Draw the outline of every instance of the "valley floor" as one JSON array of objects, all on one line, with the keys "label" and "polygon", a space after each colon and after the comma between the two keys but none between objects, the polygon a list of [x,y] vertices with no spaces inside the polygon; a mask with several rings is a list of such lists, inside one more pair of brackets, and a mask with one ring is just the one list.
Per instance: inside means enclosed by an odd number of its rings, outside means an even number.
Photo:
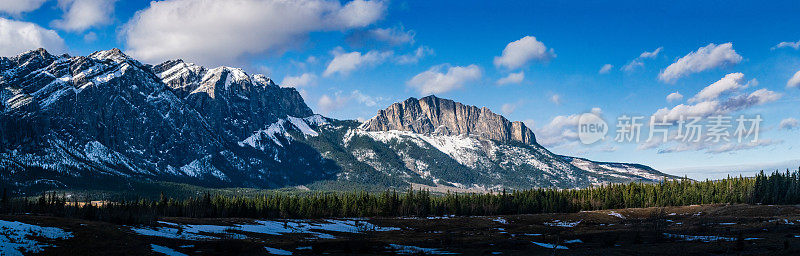
[{"label": "valley floor", "polygon": [[388,218],[297,220],[211,219],[165,218],[150,225],[123,225],[44,216],[22,215],[0,216],[0,255],[270,255],[330,255],[389,254],[409,255],[446,254],[479,255],[697,255],[720,254],[753,255],[800,255],[800,206],[742,205],[703,205],[699,206],[621,209],[561,214],[547,214],[471,217]]}]

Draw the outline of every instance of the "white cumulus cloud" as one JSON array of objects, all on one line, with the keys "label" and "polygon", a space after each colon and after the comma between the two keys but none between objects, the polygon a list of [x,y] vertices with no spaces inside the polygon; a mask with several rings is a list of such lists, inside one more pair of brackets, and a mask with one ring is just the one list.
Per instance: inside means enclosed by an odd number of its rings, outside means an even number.
[{"label": "white cumulus cloud", "polygon": [[529,62],[533,60],[545,61],[555,57],[556,56],[553,49],[549,49],[541,42],[532,36],[526,36],[518,40],[509,43],[502,52],[502,55],[494,57],[494,65],[511,69],[519,68],[525,65]]},{"label": "white cumulus cloud", "polygon": [[718,45],[712,43],[706,46],[701,47],[696,51],[694,51],[679,59],[674,63],[670,65],[659,74],[658,78],[664,82],[673,82],[680,78],[694,73],[698,73],[706,70],[729,65],[735,65],[742,61],[743,57],[737,53],[733,48],[732,43],[726,43]]},{"label": "white cumulus cloud", "polygon": [[[763,88],[752,92],[748,94],[741,93],[742,89],[757,85],[757,81],[753,80],[746,84],[742,84],[744,75],[740,73],[733,73],[727,75],[718,81],[706,87],[689,100],[692,104],[680,104],[672,108],[663,108],[656,111],[653,115],[656,119],[660,121],[666,118],[668,122],[678,121],[682,116],[684,118],[697,117],[701,118],[716,115],[727,114],[735,111],[744,110],[754,106],[776,101],[782,97],[782,94]],[[726,97],[720,97],[723,95],[730,95]]]},{"label": "white cumulus cloud", "polygon": [[15,16],[25,12],[29,12],[38,9],[43,3],[48,0],[2,0],[0,3],[0,13],[7,13]]},{"label": "white cumulus cloud", "polygon": [[[559,146],[571,142],[577,141],[578,137],[577,129],[580,117],[583,113],[567,115],[560,115],[555,117],[547,124],[536,130],[537,140],[538,143],[544,146]],[[594,108],[590,112],[602,117],[602,109],[598,108]]]},{"label": "white cumulus cloud", "polygon": [[11,56],[16,55],[25,51],[40,48],[44,48],[53,53],[60,53],[65,51],[65,47],[64,40],[55,31],[46,29],[34,23],[18,21],[0,18],[0,56]]},{"label": "white cumulus cloud", "polygon": [[737,91],[744,88],[747,88],[749,85],[745,83],[744,77],[744,73],[730,73],[721,79],[704,88],[691,99],[688,101],[693,102],[699,102],[699,101],[716,99],[718,97],[722,94],[734,91]]},{"label": "white cumulus cloud", "polygon": [[787,82],[787,87],[790,88],[796,88],[800,87],[800,71],[797,71]]},{"label": "white cumulus cloud", "polygon": [[669,102],[678,101],[682,99],[683,99],[683,95],[676,91],[677,92],[669,93],[671,94],[667,95],[666,100]]},{"label": "white cumulus cloud", "polygon": [[482,71],[477,65],[473,64],[465,67],[461,66],[451,66],[447,64],[433,66],[428,70],[418,74],[408,81],[407,80],[407,85],[415,89],[422,95],[430,94],[443,93],[463,87],[464,83],[480,79],[482,75]]},{"label": "white cumulus cloud", "polygon": [[305,73],[299,76],[288,76],[283,79],[280,86],[287,87],[292,87],[299,88],[311,86],[315,84],[316,80],[316,75],[309,73]]},{"label": "white cumulus cloud", "polygon": [[136,13],[127,23],[121,33],[130,54],[144,61],[157,62],[173,58],[182,58],[208,65],[217,65],[238,61],[249,55],[263,53],[279,53],[294,47],[306,39],[311,32],[322,31],[341,31],[365,27],[384,17],[386,9],[385,1],[376,1],[354,0],[344,4],[333,0],[297,0],[293,1],[273,0],[248,0],[226,1],[194,0],[167,0],[151,2],[149,7]]},{"label": "white cumulus cloud", "polygon": [[64,12],[62,19],[54,20],[51,24],[53,27],[68,31],[73,31],[80,32],[93,27],[109,24],[111,22],[114,9],[114,4],[116,0],[59,0],[58,5]]},{"label": "white cumulus cloud", "polygon": [[390,51],[383,52],[374,50],[363,54],[360,52],[354,52],[344,53],[337,49],[332,53],[336,56],[328,65],[326,69],[323,73],[323,76],[327,77],[336,73],[346,75],[359,68],[365,66],[373,65],[381,63],[394,54]]},{"label": "white cumulus cloud", "polygon": [[517,73],[511,73],[505,77],[498,79],[496,82],[497,85],[516,84],[517,84],[523,81],[525,74],[524,76],[524,71],[521,71]]}]

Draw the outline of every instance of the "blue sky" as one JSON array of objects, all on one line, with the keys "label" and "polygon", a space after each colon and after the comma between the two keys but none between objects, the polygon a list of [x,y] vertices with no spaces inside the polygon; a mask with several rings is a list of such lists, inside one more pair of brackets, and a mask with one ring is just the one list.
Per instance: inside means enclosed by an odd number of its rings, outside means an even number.
[{"label": "blue sky", "polygon": [[[366,119],[391,103],[432,93],[471,105],[486,106],[512,120],[524,121],[535,130],[538,141],[556,153],[581,156],[597,160],[643,163],[671,173],[696,178],[716,177],[721,173],[738,173],[760,168],[797,167],[798,159],[800,80],[800,3],[793,1],[672,1],[660,3],[649,1],[501,1],[361,1],[307,0],[284,3],[269,0],[213,1],[185,0],[143,1],[73,0],[10,0],[0,6],[0,54],[10,56],[29,48],[46,47],[52,51],[80,55],[116,47],[149,64],[177,57],[209,67],[224,65],[244,68],[248,73],[263,73],[286,86],[296,86],[315,112],[340,119]],[[613,141],[618,116],[675,116],[688,112],[706,118],[713,115],[746,116],[761,115],[759,143],[646,143],[648,129],[645,123],[641,143],[619,143]],[[581,144],[574,134],[578,115],[595,110],[612,128],[605,141],[588,145]],[[676,92],[682,96],[667,100],[667,95]]]}]

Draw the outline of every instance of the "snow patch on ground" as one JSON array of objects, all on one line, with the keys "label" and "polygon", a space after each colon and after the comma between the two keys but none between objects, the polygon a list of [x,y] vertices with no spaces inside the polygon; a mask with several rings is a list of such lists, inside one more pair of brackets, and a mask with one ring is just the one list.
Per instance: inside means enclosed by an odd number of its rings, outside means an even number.
[{"label": "snow patch on ground", "polygon": [[616,217],[623,219],[626,219],[626,217],[621,214],[614,211],[611,211],[608,215]]},{"label": "snow patch on ground", "polygon": [[575,222],[571,222],[556,220],[553,221],[544,223],[544,225],[554,227],[567,227],[571,228],[576,226],[582,222],[582,220],[577,221]]},{"label": "snow patch on ground", "polygon": [[321,239],[334,239],[335,236],[325,232],[354,233],[361,233],[371,231],[379,232],[400,230],[399,228],[391,227],[380,227],[362,220],[346,219],[342,220],[330,219],[319,221],[289,220],[282,221],[262,220],[256,221],[255,224],[238,224],[230,226],[214,225],[197,225],[179,224],[167,222],[158,222],[167,226],[155,227],[132,227],[131,230],[140,235],[161,237],[173,239],[194,240],[239,239],[247,239],[246,233],[253,233],[271,235],[279,235],[296,233],[305,234]]},{"label": "snow patch on ground", "polygon": [[679,240],[688,241],[711,242],[720,241],[735,241],[735,238],[724,237],[718,236],[705,236],[683,235],[673,234],[667,233],[663,233],[663,235],[667,238],[675,239]]},{"label": "snow patch on ground", "polygon": [[568,249],[566,246],[550,244],[546,243],[536,242],[531,242],[539,246],[544,247],[550,249],[559,249],[564,250]]},{"label": "snow patch on ground", "polygon": [[268,247],[264,247],[268,252],[269,253],[275,255],[291,255],[294,254],[290,251],[274,248]]},{"label": "snow patch on ground", "polygon": [[46,247],[53,246],[48,244],[42,243],[36,240],[47,239],[68,239],[73,237],[72,233],[56,227],[43,227],[15,221],[8,221],[0,220],[0,255],[13,256],[21,256],[25,253],[28,254],[41,252]]},{"label": "snow patch on ground", "polygon": [[414,246],[403,245],[393,244],[389,244],[389,249],[394,251],[395,253],[403,255],[443,255],[458,254],[455,253],[444,251],[440,249],[429,248],[425,248]]},{"label": "snow patch on ground", "polygon": [[508,221],[505,219],[501,217],[496,217],[498,218],[492,219],[492,220],[499,223],[504,224],[508,224]]},{"label": "snow patch on ground", "polygon": [[167,247],[153,244],[151,244],[151,247],[152,251],[160,253],[169,256],[189,256],[186,254],[184,254]]}]

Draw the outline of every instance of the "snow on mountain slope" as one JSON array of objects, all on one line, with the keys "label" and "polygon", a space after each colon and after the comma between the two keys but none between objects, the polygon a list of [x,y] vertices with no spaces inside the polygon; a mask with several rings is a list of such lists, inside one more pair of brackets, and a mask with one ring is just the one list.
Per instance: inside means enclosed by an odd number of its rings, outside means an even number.
[{"label": "snow on mountain slope", "polygon": [[670,175],[666,175],[644,165],[624,163],[619,163],[597,162],[581,158],[564,156],[561,156],[564,160],[581,169],[587,171],[601,175],[626,179],[640,179],[640,180],[656,182],[665,179],[673,179],[678,177]]},{"label": "snow on mountain slope", "polygon": [[176,59],[153,66],[142,64],[116,49],[96,52],[86,56],[50,55],[44,48],[7,58],[0,57],[0,165],[0,181],[19,187],[87,187],[125,185],[130,179],[180,182],[206,186],[226,186],[272,188],[297,185],[333,187],[343,184],[377,188],[419,186],[456,188],[478,191],[540,187],[574,188],[606,183],[639,181],[650,182],[671,177],[643,165],[599,162],[556,155],[536,143],[534,133],[520,122],[512,122],[486,108],[480,108],[432,96],[396,103],[366,122],[330,119],[314,114],[294,88],[281,88],[264,75],[250,75],[238,68],[220,67],[209,69]]},{"label": "snow on mountain slope", "polygon": [[[402,124],[387,125],[383,123],[411,122],[385,113],[406,113],[402,106],[416,107],[409,103],[402,105],[393,105],[392,110],[380,111],[378,116],[370,121],[348,129],[342,139],[342,145],[350,151],[357,161],[364,163],[377,171],[402,178],[411,184],[423,180],[429,183],[423,186],[447,186],[463,189],[510,188],[520,189],[534,187],[547,187],[570,188],[602,184],[640,181],[647,182],[655,182],[676,177],[661,173],[646,166],[633,164],[595,162],[586,159],[561,156],[553,153],[534,142],[526,143],[519,141],[503,141],[490,138],[503,138],[502,135],[480,135],[468,133],[444,133],[431,129],[424,128],[426,121],[418,121],[421,128],[397,130],[374,131],[380,127],[402,126]],[[445,107],[430,112],[442,116],[454,115],[445,113],[455,108]],[[356,147],[353,141],[361,136],[381,145],[371,145],[362,141]],[[454,118],[450,126],[463,127],[458,121],[462,118]],[[471,124],[489,127],[503,127],[498,125],[484,124]],[[382,148],[387,148],[392,151],[380,153]],[[470,106],[464,106],[465,109],[478,109]],[[391,164],[394,159],[398,159],[399,163]],[[447,100],[437,98],[433,102]],[[411,99],[406,101],[413,103],[417,100]]]},{"label": "snow on mountain slope", "polygon": [[[186,70],[197,73],[206,69],[189,65],[176,65],[172,72],[171,80],[186,82],[186,86],[172,88],[164,83],[151,66],[140,63],[116,49],[96,52],[86,56],[50,55],[44,48],[8,58],[0,57],[0,150],[0,164],[8,173],[0,173],[2,180],[22,187],[37,183],[45,177],[59,186],[78,187],[118,183],[124,183],[126,179],[147,179],[193,183],[199,185],[226,186],[277,187],[331,178],[337,168],[324,159],[311,147],[302,143],[280,146],[273,143],[262,143],[261,150],[241,146],[237,143],[256,131],[288,116],[311,117],[312,113],[295,90],[280,88],[262,76],[249,76],[239,69],[217,68],[204,73],[205,80],[197,79],[198,85],[213,88],[214,99],[207,95],[178,97],[181,88],[191,87],[194,79]],[[314,132],[296,122],[307,133]],[[104,179],[109,182],[93,182],[92,179]]]},{"label": "snow on mountain slope", "polygon": [[270,79],[262,75],[249,75],[239,68],[221,67],[209,69],[179,60],[173,60],[156,65],[152,69],[172,91],[188,105],[201,114],[215,130],[227,140],[241,141],[252,135],[255,131],[260,130],[288,116],[303,118],[313,115],[311,109],[307,106],[298,92],[293,88],[282,88],[278,86]]}]

